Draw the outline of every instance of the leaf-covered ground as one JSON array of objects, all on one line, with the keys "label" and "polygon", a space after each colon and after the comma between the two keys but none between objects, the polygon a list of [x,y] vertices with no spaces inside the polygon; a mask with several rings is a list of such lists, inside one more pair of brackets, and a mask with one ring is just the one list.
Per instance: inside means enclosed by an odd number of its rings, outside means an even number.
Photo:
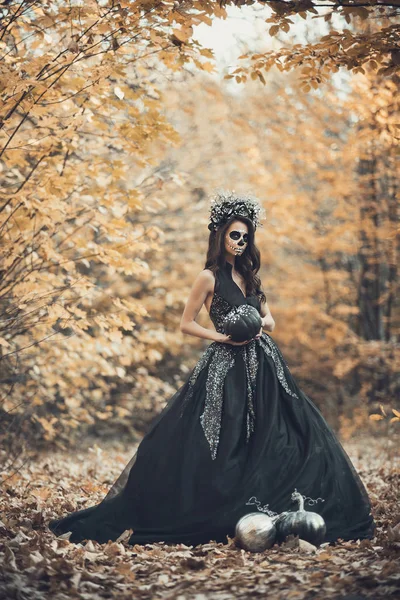
[{"label": "leaf-covered ground", "polygon": [[325,544],[317,549],[297,538],[263,552],[254,554],[237,547],[233,538],[226,544],[212,542],[194,547],[159,543],[142,546],[128,546],[129,531],[124,533],[118,541],[101,544],[91,541],[77,545],[56,537],[45,527],[50,518],[99,502],[136,449],[94,444],[77,452],[61,452],[38,456],[5,482],[1,498],[0,547],[0,598],[24,600],[78,598],[93,600],[104,598],[165,598],[177,600],[223,599],[257,597],[284,600],[303,598],[360,600],[364,598],[383,599],[400,597],[400,524],[399,489],[400,471],[397,440],[361,440],[343,444],[368,489],[378,530],[374,539],[354,542],[339,541],[336,545]]}]

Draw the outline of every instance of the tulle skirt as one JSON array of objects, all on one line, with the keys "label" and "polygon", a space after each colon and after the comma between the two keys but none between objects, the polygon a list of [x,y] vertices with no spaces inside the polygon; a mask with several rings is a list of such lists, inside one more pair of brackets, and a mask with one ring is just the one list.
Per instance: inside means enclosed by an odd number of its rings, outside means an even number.
[{"label": "tulle skirt", "polygon": [[290,496],[296,489],[305,499],[305,509],[320,513],[326,522],[325,541],[352,540],[374,537],[375,525],[367,492],[348,456],[320,411],[299,387],[283,360],[284,380],[297,397],[287,392],[278,376],[275,361],[257,343],[256,348],[258,364],[254,397],[254,430],[248,439],[246,423],[247,413],[246,397],[248,372],[243,354],[236,345],[235,365],[225,375],[222,390],[223,398],[218,449],[214,459],[200,420],[206,401],[206,383],[209,376],[210,360],[199,372],[188,401],[189,377],[154,420],[135,453],[106,496],[99,504],[50,521],[49,527],[57,535],[71,531],[70,541],[77,542],[88,539],[104,542],[117,539],[126,529],[132,529],[129,544],[142,544],[160,541],[193,545],[214,541],[227,543],[227,536],[234,537],[236,523],[244,514],[258,511],[251,498],[275,513],[297,509]]}]

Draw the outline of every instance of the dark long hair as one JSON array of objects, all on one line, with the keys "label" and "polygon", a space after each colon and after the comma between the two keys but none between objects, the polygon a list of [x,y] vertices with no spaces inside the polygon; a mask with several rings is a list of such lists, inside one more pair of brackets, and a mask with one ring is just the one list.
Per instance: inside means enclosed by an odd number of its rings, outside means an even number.
[{"label": "dark long hair", "polygon": [[206,262],[204,267],[212,271],[215,275],[218,269],[225,265],[225,245],[224,240],[225,234],[231,223],[237,219],[248,225],[248,244],[242,255],[237,255],[235,261],[235,267],[246,283],[246,297],[253,294],[257,295],[260,301],[266,301],[266,297],[262,287],[261,280],[257,274],[260,268],[260,252],[254,241],[254,227],[252,221],[248,218],[240,215],[236,216],[234,215],[216,230],[210,231]]}]

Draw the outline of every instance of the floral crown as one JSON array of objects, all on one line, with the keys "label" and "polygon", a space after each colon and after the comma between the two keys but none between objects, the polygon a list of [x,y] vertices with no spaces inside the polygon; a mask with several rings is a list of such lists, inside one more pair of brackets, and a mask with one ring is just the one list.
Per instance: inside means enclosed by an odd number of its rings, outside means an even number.
[{"label": "floral crown", "polygon": [[230,217],[235,216],[243,216],[249,218],[252,222],[255,230],[258,226],[262,226],[261,220],[265,218],[265,211],[257,198],[249,195],[239,195],[234,193],[234,191],[219,191],[211,198],[210,207],[210,222],[207,227],[211,231],[216,230],[222,225],[227,222]]}]

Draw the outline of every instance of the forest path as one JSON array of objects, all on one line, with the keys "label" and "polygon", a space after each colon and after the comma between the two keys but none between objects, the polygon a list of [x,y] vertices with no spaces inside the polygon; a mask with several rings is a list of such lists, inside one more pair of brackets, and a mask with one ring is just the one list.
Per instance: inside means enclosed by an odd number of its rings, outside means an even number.
[{"label": "forest path", "polygon": [[120,541],[102,544],[92,541],[77,545],[56,537],[45,527],[50,518],[99,502],[135,451],[135,445],[127,449],[126,445],[99,441],[75,451],[61,451],[39,455],[5,483],[0,502],[0,562],[3,566],[0,578],[0,598],[64,600],[68,598],[97,599],[167,598],[172,600],[229,600],[233,598],[261,598],[272,597],[276,600],[332,598],[338,600],[386,599],[400,597],[400,524],[397,530],[397,543],[387,530],[400,522],[399,493],[400,465],[398,440],[360,438],[342,443],[368,489],[377,526],[375,539],[355,542],[339,542],[334,546],[324,545],[312,551],[296,538],[260,553],[251,553],[237,547],[232,539],[226,544],[212,542],[194,547],[179,545],[169,546],[161,542],[144,546],[128,546],[129,531],[124,533]]}]

